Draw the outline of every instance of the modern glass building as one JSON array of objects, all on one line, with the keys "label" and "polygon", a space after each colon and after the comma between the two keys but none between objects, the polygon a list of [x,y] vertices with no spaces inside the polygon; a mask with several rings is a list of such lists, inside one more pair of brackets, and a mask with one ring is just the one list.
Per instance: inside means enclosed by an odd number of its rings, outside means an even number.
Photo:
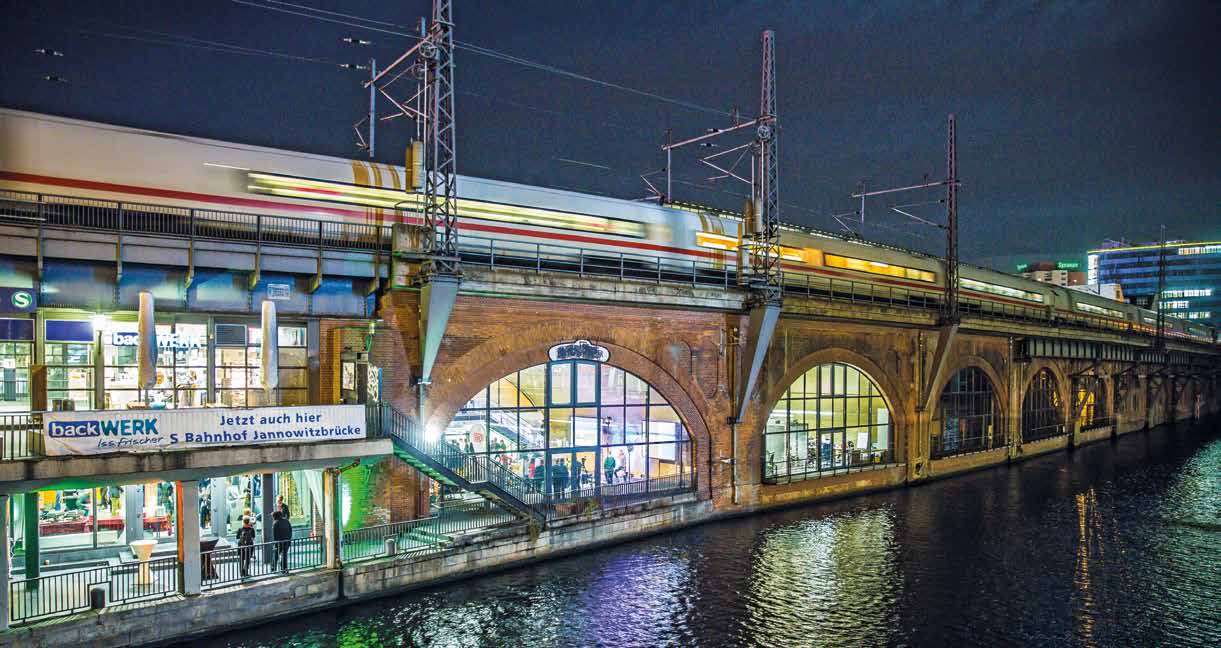
[{"label": "modern glass building", "polygon": [[[1221,242],[1168,242],[1166,246],[1166,273],[1164,290],[1160,298],[1168,315],[1190,320],[1197,320],[1213,325],[1221,325]],[[1120,284],[1127,301],[1151,309],[1157,308],[1155,296],[1158,291],[1160,244],[1091,250],[1087,256],[1088,284]]]}]

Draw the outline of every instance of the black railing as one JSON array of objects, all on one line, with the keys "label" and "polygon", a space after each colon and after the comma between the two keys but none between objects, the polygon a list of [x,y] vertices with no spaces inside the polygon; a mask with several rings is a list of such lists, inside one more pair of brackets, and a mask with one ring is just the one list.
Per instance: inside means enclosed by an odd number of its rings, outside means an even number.
[{"label": "black railing", "polygon": [[45,455],[45,449],[43,444],[42,423],[41,413],[22,412],[18,413],[0,414],[0,434],[2,434],[0,453],[0,460],[17,460],[41,457]]},{"label": "black railing", "polygon": [[763,479],[765,483],[786,483],[845,473],[862,472],[896,466],[893,449],[875,448],[871,449],[851,450],[846,453],[832,449],[831,453],[821,452],[811,452],[804,458],[794,455],[787,458],[770,458],[764,462],[764,474]]},{"label": "black railing", "polygon": [[439,520],[436,516],[360,528],[343,532],[341,537],[342,559],[346,562],[386,556],[386,540],[394,538],[396,546],[396,555],[410,554],[417,555],[434,551],[443,545],[449,539],[439,534],[438,526]]},{"label": "black railing", "polygon": [[145,563],[132,562],[94,567],[86,569],[46,574],[33,579],[18,579],[9,583],[9,623],[18,624],[83,611],[91,608],[90,591],[94,586],[105,586],[107,603],[112,604],[155,599],[173,595],[178,592],[178,560],[176,556],[149,560]]},{"label": "black railing", "polygon": [[323,538],[316,536],[307,536],[285,541],[275,541],[213,550],[201,553],[202,589],[211,589],[245,581],[282,575],[291,572],[318,569],[325,563]]},{"label": "black railing", "polygon": [[930,441],[930,459],[940,459],[954,456],[1005,448],[1007,444],[1006,440],[1001,436],[990,438],[983,436],[971,436],[958,439],[948,444],[943,436],[935,436]]}]

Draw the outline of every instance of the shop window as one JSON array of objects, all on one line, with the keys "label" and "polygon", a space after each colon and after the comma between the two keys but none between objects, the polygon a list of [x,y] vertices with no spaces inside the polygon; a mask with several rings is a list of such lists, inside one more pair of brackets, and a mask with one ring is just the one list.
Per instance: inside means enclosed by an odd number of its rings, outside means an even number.
[{"label": "shop window", "polygon": [[797,379],[779,400],[768,419],[765,433],[764,476],[767,481],[786,481],[820,477],[824,473],[853,468],[883,465],[893,461],[893,449],[889,409],[880,390],[868,376],[855,367],[846,364],[834,363],[816,366]]},{"label": "shop window", "polygon": [[207,325],[200,323],[158,324],[156,328],[158,346],[154,387],[140,391],[138,384],[138,349],[137,324],[133,322],[112,322],[102,334],[104,409],[126,409],[134,403],[143,402],[152,408],[201,407],[206,404],[207,348]]},{"label": "shop window", "polygon": [[59,342],[47,341],[45,345],[45,354],[47,369],[47,380],[48,400],[53,409],[63,409],[66,403],[78,410],[87,410],[93,408],[94,373],[93,344],[85,342]]},{"label": "shop window", "polygon": [[513,372],[481,390],[455,416],[445,431],[445,439],[462,451],[489,456],[527,480],[529,487],[554,499],[600,494],[611,497],[619,493],[669,492],[694,486],[692,447],[687,429],[668,402],[640,378],[606,362],[559,360]]},{"label": "shop window", "polygon": [[302,326],[280,326],[278,330],[279,382],[276,392],[276,403],[268,402],[262,383],[261,353],[262,349],[260,330],[257,326],[246,327],[243,334],[230,330],[222,337],[219,332],[222,325],[218,324],[215,378],[218,403],[229,407],[246,407],[272,404],[287,405],[303,405],[308,403],[308,362],[306,344],[306,328]]},{"label": "shop window", "polygon": [[8,341],[0,340],[0,412],[13,411],[30,411],[30,372],[33,344],[29,341]]}]

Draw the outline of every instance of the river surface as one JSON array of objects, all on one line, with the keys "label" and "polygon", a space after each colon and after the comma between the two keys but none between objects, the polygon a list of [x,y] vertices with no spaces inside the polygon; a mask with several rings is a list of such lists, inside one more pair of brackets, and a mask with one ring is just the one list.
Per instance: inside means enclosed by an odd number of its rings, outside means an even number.
[{"label": "river surface", "polygon": [[597,646],[610,648],[848,646],[1221,646],[1221,427],[1157,430],[917,487],[705,525],[586,554],[242,630],[183,645],[236,648],[412,646],[468,648]]}]

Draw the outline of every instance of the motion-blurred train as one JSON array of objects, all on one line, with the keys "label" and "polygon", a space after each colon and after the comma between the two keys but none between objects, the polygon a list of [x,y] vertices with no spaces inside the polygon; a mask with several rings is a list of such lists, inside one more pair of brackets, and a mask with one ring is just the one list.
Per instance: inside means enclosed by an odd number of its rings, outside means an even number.
[{"label": "motion-blurred train", "polygon": [[[222,142],[0,108],[0,190],[46,194],[346,222],[390,224],[418,214],[418,193],[404,192],[404,167]],[[737,267],[741,219],[737,214],[694,206],[652,204],[464,176],[458,179],[460,239],[463,255],[477,255],[480,250],[569,246],[595,258],[628,259],[649,258],[678,267],[722,269],[727,273]],[[848,285],[849,294],[920,302],[940,300],[943,264],[938,258],[797,226],[783,227],[780,252],[786,283],[798,289],[837,294]],[[1155,330],[1156,314],[1136,306],[963,263],[960,267],[960,296],[966,310],[1023,315],[1068,322],[1083,321],[1148,332]],[[1167,317],[1168,335],[1216,344],[1216,330],[1205,324]]]}]

